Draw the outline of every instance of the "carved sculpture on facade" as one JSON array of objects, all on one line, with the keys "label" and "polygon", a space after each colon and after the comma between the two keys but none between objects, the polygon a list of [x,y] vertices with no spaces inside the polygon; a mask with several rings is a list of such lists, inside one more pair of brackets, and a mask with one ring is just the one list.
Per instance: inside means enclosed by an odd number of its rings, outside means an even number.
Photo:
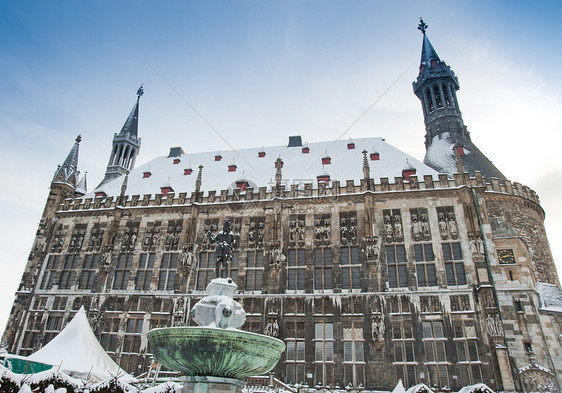
[{"label": "carved sculpture on facade", "polygon": [[503,325],[498,315],[493,315],[489,314],[486,319],[486,325],[487,333],[488,333],[490,337],[502,337],[504,333],[503,326]]},{"label": "carved sculpture on facade", "polygon": [[54,253],[58,253],[62,252],[62,249],[64,242],[66,234],[66,231],[63,230],[62,225],[59,225],[56,230],[54,234],[53,240],[51,244],[51,247],[50,252]]},{"label": "carved sculpture on facade", "polygon": [[421,228],[424,241],[428,241],[431,240],[430,230],[428,217],[427,212],[422,212],[421,215]]},{"label": "carved sculpture on facade", "polygon": [[421,223],[419,220],[417,213],[412,213],[411,218],[412,222],[411,223],[412,230],[412,234],[414,241],[418,241],[422,240],[422,230]]},{"label": "carved sculpture on facade", "polygon": [[126,252],[132,251],[134,250],[138,234],[138,227],[128,226],[127,226],[124,231],[122,236],[121,247],[121,251]]},{"label": "carved sculpture on facade", "polygon": [[278,314],[276,312],[274,313],[270,313],[268,316],[268,322],[264,330],[264,334],[273,337],[278,338],[279,336]]},{"label": "carved sculpture on facade", "polygon": [[447,240],[448,238],[449,233],[448,226],[444,213],[439,213],[438,216],[438,220],[439,230],[442,240]]},{"label": "carved sculpture on facade", "polygon": [[103,238],[104,233],[105,232],[98,227],[94,227],[91,232],[90,239],[88,243],[87,251],[89,252],[98,251],[100,250]]},{"label": "carved sculpture on facade", "polygon": [[195,246],[192,244],[184,244],[182,249],[182,253],[180,259],[182,267],[186,269],[190,269],[196,262],[196,250],[197,246]]},{"label": "carved sculpture on facade", "polygon": [[394,237],[397,242],[399,242],[403,241],[403,237],[402,224],[401,218],[399,214],[395,214],[393,219],[394,227]]},{"label": "carved sculpture on facade", "polygon": [[371,317],[371,328],[372,338],[375,343],[383,343],[385,334],[385,326],[384,319],[382,314],[373,314]]},{"label": "carved sculpture on facade", "polygon": [[184,300],[180,297],[177,301],[175,309],[173,315],[173,326],[184,326],[185,322],[185,313]]},{"label": "carved sculpture on facade", "polygon": [[368,262],[373,262],[378,260],[379,256],[379,240],[378,236],[366,236],[365,239],[365,255]]},{"label": "carved sculpture on facade", "polygon": [[453,213],[449,211],[448,218],[448,230],[451,237],[451,239],[456,240],[458,237],[458,230],[456,221]]},{"label": "carved sculpture on facade", "polygon": [[389,243],[393,242],[393,228],[390,215],[389,214],[385,214],[384,219],[385,239],[387,243]]},{"label": "carved sculpture on facade", "polygon": [[315,217],[314,224],[314,240],[316,246],[320,246],[324,245],[325,246],[330,245],[331,241],[331,233],[330,220],[329,215],[319,216]]},{"label": "carved sculpture on facade", "polygon": [[279,268],[284,261],[286,260],[286,256],[282,253],[282,249],[280,241],[272,241],[274,240],[270,241],[270,264],[275,267]]}]

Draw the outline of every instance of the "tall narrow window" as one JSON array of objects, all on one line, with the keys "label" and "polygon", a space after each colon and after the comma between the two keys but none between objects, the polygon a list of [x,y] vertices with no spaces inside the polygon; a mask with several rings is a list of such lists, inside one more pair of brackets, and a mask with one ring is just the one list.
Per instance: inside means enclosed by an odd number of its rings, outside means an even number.
[{"label": "tall narrow window", "polygon": [[426,92],[426,100],[428,107],[428,112],[430,112],[434,110],[434,106],[433,101],[431,95],[431,93],[429,89],[427,89]]},{"label": "tall narrow window", "polygon": [[423,339],[426,357],[426,362],[429,380],[432,385],[442,386],[449,385],[449,379],[447,355],[445,348],[446,339],[444,335],[443,322],[441,321],[426,321],[422,323]]},{"label": "tall narrow window", "polygon": [[143,323],[143,319],[128,319],[127,322],[126,330],[123,341],[120,366],[127,371],[131,373],[137,371],[141,341],[141,336]]},{"label": "tall narrow window", "polygon": [[447,285],[451,286],[456,285],[465,285],[467,284],[464,266],[462,259],[462,253],[461,246],[459,242],[452,243],[442,243],[443,255],[445,263],[445,268],[447,281]]},{"label": "tall narrow window", "polygon": [[93,289],[94,281],[101,257],[100,254],[86,254],[83,264],[79,284],[79,289]]},{"label": "tall narrow window", "polygon": [[50,341],[60,332],[62,328],[63,316],[61,315],[55,315],[51,314],[47,319],[47,323],[46,324],[44,334],[45,332],[45,338],[42,344],[44,345]]},{"label": "tall narrow window", "polygon": [[179,253],[164,253],[162,257],[162,261],[159,272],[158,290],[174,291],[174,281],[176,272]]},{"label": "tall narrow window", "polygon": [[332,289],[332,256],[331,249],[322,247],[320,248],[314,248],[314,289],[319,290]]},{"label": "tall narrow window", "polygon": [[315,372],[316,384],[318,383],[323,386],[334,385],[334,343],[333,324],[321,322],[319,323],[315,323],[315,336],[314,340],[315,350]]},{"label": "tall narrow window", "polygon": [[456,348],[458,363],[459,379],[458,386],[468,386],[482,380],[481,367],[481,363],[478,351],[478,340],[474,320],[453,320],[453,338]]},{"label": "tall narrow window", "polygon": [[433,89],[437,106],[437,108],[439,108],[443,106],[442,103],[441,94],[440,96],[439,86],[435,85]]},{"label": "tall narrow window", "polygon": [[117,346],[119,338],[118,334],[119,328],[120,318],[106,318],[102,327],[102,332],[100,336],[100,343],[106,352],[115,353],[117,350]]},{"label": "tall narrow window", "polygon": [[304,326],[304,322],[291,322],[286,323],[287,334],[286,332],[286,355],[285,364],[286,376],[285,381],[291,383],[302,383],[306,381],[305,376],[306,363],[305,362],[305,347]]},{"label": "tall narrow window", "polygon": [[305,272],[306,268],[305,257],[305,249],[289,249],[288,258],[287,272],[288,276],[288,290],[305,290]]},{"label": "tall narrow window", "polygon": [[431,242],[426,244],[414,244],[414,257],[416,264],[416,269],[418,285],[420,287],[433,286],[437,286],[436,270],[434,261],[435,259]]},{"label": "tall narrow window", "polygon": [[117,264],[114,275],[113,288],[115,290],[123,290],[127,289],[128,280],[129,280],[131,266],[132,264],[133,254],[125,253],[119,254]]},{"label": "tall narrow window", "polygon": [[51,289],[53,285],[55,273],[58,267],[60,259],[60,255],[49,255],[49,256],[43,276],[41,284],[41,289]]},{"label": "tall narrow window", "polygon": [[406,253],[404,245],[392,245],[385,247],[387,262],[388,276],[389,288],[408,287],[407,266]]},{"label": "tall narrow window", "polygon": [[350,247],[341,247],[341,260],[340,265],[342,281],[342,289],[361,289],[360,274],[361,266],[359,258],[359,249],[355,246]]},{"label": "tall narrow window", "polygon": [[214,251],[204,251],[199,254],[199,267],[197,271],[196,289],[202,292],[214,277],[214,270],[215,266],[214,257]]},{"label": "tall narrow window", "polygon": [[75,269],[77,265],[79,256],[74,254],[67,255],[62,269],[60,273],[58,285],[60,289],[69,289],[74,284],[75,274],[76,274]]},{"label": "tall narrow window", "polygon": [[246,279],[246,287],[245,285],[247,291],[257,291],[262,290],[263,280],[264,262],[263,264],[264,255],[263,250],[250,250],[247,254]]},{"label": "tall narrow window", "polygon": [[411,385],[415,384],[417,380],[417,376],[415,372],[416,365],[415,352],[415,345],[411,318],[398,318],[393,320],[391,324],[392,334],[392,347],[394,358],[393,364],[395,365],[397,380],[402,379],[405,385]]},{"label": "tall narrow window", "polygon": [[365,384],[365,370],[364,347],[363,331],[361,322],[345,322],[343,329],[344,361],[344,385],[349,385],[350,383],[353,387],[364,386]]},{"label": "tall narrow window", "polygon": [[153,272],[155,257],[155,253],[140,253],[139,266],[137,273],[135,283],[135,290],[149,290]]}]

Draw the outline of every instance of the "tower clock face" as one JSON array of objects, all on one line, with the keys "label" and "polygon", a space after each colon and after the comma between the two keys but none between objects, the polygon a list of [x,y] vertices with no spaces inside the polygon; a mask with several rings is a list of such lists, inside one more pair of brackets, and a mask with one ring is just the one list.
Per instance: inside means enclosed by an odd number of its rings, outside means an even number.
[{"label": "tower clock face", "polygon": [[514,253],[512,249],[498,249],[497,251],[499,263],[502,264],[514,264],[516,263]]}]

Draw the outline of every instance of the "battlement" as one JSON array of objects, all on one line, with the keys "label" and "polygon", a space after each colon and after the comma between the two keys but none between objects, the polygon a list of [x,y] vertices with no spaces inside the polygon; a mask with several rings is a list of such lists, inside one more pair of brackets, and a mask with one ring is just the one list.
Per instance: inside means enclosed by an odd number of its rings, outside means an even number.
[{"label": "battlement", "polygon": [[393,183],[387,178],[381,178],[381,183],[375,183],[373,178],[361,180],[359,184],[350,179],[343,184],[339,181],[332,181],[330,186],[323,182],[319,182],[315,188],[313,183],[290,184],[286,181],[279,186],[273,186],[269,191],[266,186],[256,189],[249,187],[244,190],[238,188],[196,193],[192,192],[189,196],[185,191],[177,194],[170,192],[166,195],[161,194],[127,195],[120,197],[111,196],[92,198],[68,198],[59,206],[58,211],[72,211],[106,209],[114,208],[120,206],[125,208],[132,207],[177,206],[194,204],[204,204],[227,203],[250,201],[264,201],[278,199],[311,198],[317,198],[369,193],[404,192],[471,187],[483,187],[485,192],[511,195],[523,198],[540,206],[539,199],[535,191],[519,183],[506,180],[502,183],[496,178],[485,179],[478,171],[473,178],[466,173],[455,173],[452,179],[445,174],[439,174],[437,182],[431,175],[424,176],[423,181],[419,181],[417,176],[410,176],[407,181],[402,177],[395,177]]}]

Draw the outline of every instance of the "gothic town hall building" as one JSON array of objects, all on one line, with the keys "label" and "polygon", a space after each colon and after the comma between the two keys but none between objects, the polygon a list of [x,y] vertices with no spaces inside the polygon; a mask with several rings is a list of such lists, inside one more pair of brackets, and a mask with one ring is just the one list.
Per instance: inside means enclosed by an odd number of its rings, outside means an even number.
[{"label": "gothic town hall building", "polygon": [[496,390],[560,392],[562,375],[562,292],[543,224],[545,214],[534,191],[505,177],[473,143],[463,120],[456,94],[460,82],[450,66],[440,59],[429,40],[422,21],[423,42],[419,74],[412,87],[424,114],[426,155],[423,164],[377,137],[303,144],[300,136],[290,136],[288,145],[194,154],[173,146],[167,154],[135,168],[141,142],[139,135],[139,101],[142,89],[120,133],[115,133],[104,180],[90,193],[78,175],[79,137],[52,179],[50,191],[2,341],[11,354],[29,355],[43,346],[58,333],[83,305],[99,342],[121,367],[136,375],[145,372],[152,362],[146,334],[152,328],[193,324],[188,311],[202,297],[207,284],[214,276],[214,245],[208,244],[205,227],[216,233],[228,217],[240,241],[232,256],[230,276],[238,283],[236,298],[248,312],[244,330],[277,336],[288,346],[274,372],[284,382],[364,387],[368,389],[392,390],[400,378],[407,387],[418,383],[455,389],[482,381]]}]

